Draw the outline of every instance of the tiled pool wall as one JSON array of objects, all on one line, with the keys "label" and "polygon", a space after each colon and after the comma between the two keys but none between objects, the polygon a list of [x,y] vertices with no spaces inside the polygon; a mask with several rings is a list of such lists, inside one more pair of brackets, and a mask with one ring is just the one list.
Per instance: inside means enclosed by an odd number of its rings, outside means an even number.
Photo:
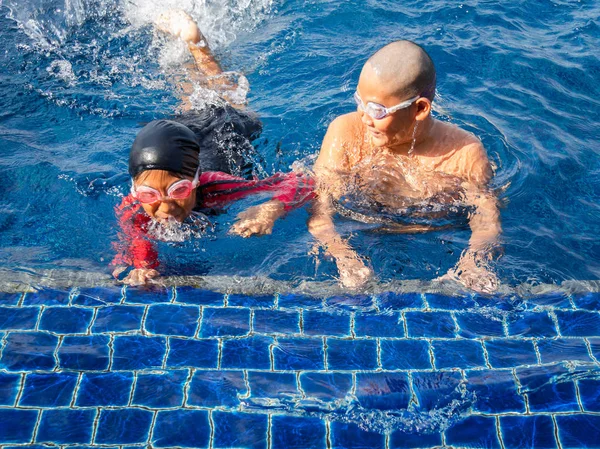
[{"label": "tiled pool wall", "polygon": [[426,293],[399,293],[321,298],[298,295],[244,296],[183,287],[152,290],[114,287],[0,294],[0,447],[139,448],[389,448],[477,447],[498,448],[600,448],[600,297],[598,293],[536,295],[526,298],[453,297]]}]

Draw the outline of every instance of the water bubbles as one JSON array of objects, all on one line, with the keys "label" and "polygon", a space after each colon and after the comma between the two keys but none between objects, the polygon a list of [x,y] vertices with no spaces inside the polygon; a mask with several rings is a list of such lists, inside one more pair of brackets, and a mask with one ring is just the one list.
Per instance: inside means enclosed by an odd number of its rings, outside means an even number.
[{"label": "water bubbles", "polygon": [[191,215],[186,218],[183,222],[178,222],[175,218],[171,217],[166,220],[152,220],[148,226],[148,235],[152,238],[163,242],[182,243],[194,238],[197,239],[206,236],[209,231],[214,231],[214,226],[207,216],[199,212],[194,211]]},{"label": "water bubbles", "polygon": [[69,86],[73,85],[77,80],[77,78],[74,73],[71,63],[69,61],[62,59],[64,60],[56,60],[51,63],[46,69],[49,74],[65,82]]}]

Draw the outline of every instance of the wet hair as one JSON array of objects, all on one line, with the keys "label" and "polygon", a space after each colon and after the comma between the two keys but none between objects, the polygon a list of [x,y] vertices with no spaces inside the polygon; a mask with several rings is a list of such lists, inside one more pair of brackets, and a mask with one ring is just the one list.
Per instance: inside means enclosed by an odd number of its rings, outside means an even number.
[{"label": "wet hair", "polygon": [[185,176],[194,177],[199,166],[199,155],[200,149],[195,133],[184,125],[170,120],[156,120],[147,124],[138,134],[131,147],[129,158],[129,173],[134,179],[143,172],[149,170],[165,170],[177,176]]},{"label": "wet hair", "polygon": [[401,40],[390,43],[379,50],[369,58],[365,66],[369,65],[374,72],[384,85],[388,87],[390,94],[408,98],[416,96],[425,97],[432,101],[435,95],[436,81],[436,74],[435,67],[431,58],[425,50],[416,43],[405,40]]}]

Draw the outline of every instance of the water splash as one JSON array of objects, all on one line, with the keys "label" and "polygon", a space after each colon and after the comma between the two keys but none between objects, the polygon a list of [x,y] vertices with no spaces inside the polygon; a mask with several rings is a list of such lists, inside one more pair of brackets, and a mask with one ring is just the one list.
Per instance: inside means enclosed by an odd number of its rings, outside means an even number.
[{"label": "water splash", "polygon": [[209,231],[214,231],[214,226],[207,216],[194,210],[191,215],[186,218],[184,222],[179,222],[172,217],[167,220],[162,221],[152,220],[148,226],[148,235],[152,238],[163,242],[182,243],[194,239],[205,237]]}]

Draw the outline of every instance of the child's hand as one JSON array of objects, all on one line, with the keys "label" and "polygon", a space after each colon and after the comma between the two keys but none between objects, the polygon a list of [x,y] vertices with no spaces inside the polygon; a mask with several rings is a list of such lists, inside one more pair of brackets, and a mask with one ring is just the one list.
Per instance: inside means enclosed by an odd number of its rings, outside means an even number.
[{"label": "child's hand", "polygon": [[238,235],[244,237],[249,237],[253,235],[262,235],[271,234],[275,221],[285,213],[284,204],[277,200],[273,200],[260,205],[253,206],[238,214],[236,218],[237,222],[232,226],[229,232],[231,234]]},{"label": "child's hand", "polygon": [[472,251],[466,251],[461,257],[456,266],[450,269],[448,273],[440,278],[440,280],[449,279],[453,279],[470,289],[480,293],[494,293],[498,288],[500,282],[497,276],[489,266],[485,257],[478,254]]},{"label": "child's hand", "polygon": [[186,42],[195,44],[204,38],[196,23],[191,16],[182,10],[174,9],[162,13],[155,21],[157,29],[164,32],[180,38]]},{"label": "child's hand", "polygon": [[151,280],[161,275],[159,273],[157,270],[145,268],[139,268],[131,271],[121,282],[128,285],[133,286],[145,285],[147,283]]},{"label": "child's hand", "polygon": [[372,279],[374,274],[371,268],[367,267],[361,259],[351,250],[348,255],[336,258],[337,265],[339,272],[339,280],[343,287],[351,289],[357,289],[365,285],[368,281]]}]

